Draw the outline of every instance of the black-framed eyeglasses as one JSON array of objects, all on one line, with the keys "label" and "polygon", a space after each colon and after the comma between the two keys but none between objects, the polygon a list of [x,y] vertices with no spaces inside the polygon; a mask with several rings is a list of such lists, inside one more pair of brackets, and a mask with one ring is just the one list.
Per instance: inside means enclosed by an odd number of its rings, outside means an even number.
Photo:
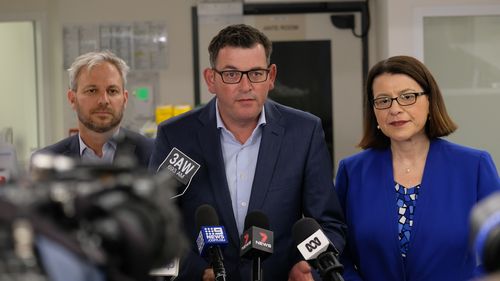
[{"label": "black-framed eyeglasses", "polygon": [[396,100],[399,105],[404,106],[408,106],[416,103],[417,99],[417,97],[422,95],[426,95],[426,93],[424,92],[409,92],[407,93],[403,93],[399,95],[400,96],[394,98],[388,97],[383,97],[375,98],[373,101],[373,106],[377,109],[387,109],[391,107],[394,100]]},{"label": "black-framed eyeglasses", "polygon": [[229,70],[219,71],[214,68],[213,70],[217,73],[221,75],[222,81],[227,84],[238,84],[241,80],[244,74],[246,75],[250,82],[255,83],[259,83],[263,82],[267,80],[270,69],[255,69],[247,71]]}]

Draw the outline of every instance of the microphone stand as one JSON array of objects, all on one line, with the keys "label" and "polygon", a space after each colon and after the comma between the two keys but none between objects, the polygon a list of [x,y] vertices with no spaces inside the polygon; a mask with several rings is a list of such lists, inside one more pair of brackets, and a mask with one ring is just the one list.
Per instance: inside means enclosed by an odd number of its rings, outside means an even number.
[{"label": "microphone stand", "polygon": [[212,267],[215,275],[215,280],[218,281],[226,281],[226,274],[225,269],[223,263],[223,258],[220,247],[209,247],[209,252],[211,264]]},{"label": "microphone stand", "polygon": [[258,256],[253,258],[252,267],[252,276],[251,280],[254,281],[262,281],[262,274],[261,261],[261,257]]},{"label": "microphone stand", "polygon": [[332,281],[345,281],[341,275],[343,270],[343,266],[338,260],[335,256],[333,252],[324,252],[317,257],[316,264],[318,269],[323,280]]}]

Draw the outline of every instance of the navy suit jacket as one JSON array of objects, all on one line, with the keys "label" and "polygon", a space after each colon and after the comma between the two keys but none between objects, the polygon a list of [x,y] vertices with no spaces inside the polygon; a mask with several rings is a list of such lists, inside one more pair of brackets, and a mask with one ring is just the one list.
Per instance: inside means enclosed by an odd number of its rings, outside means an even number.
[{"label": "navy suit jacket", "polygon": [[[132,152],[135,157],[136,157],[137,163],[140,167],[148,167],[149,161],[154,144],[154,140],[137,133],[124,128],[120,128],[120,132],[124,137],[123,142],[118,143],[114,157],[123,153],[128,153]],[[80,159],[80,153],[79,138],[77,134],[66,138],[56,143],[39,150],[35,153],[48,153],[67,156],[76,159]]]},{"label": "navy suit jacket", "polygon": [[[287,280],[289,271],[299,259],[299,253],[291,236],[292,225],[303,216],[315,218],[338,249],[343,250],[345,227],[337,196],[334,190],[331,160],[324,139],[324,135],[319,118],[307,113],[268,101],[265,104],[266,124],[262,129],[262,136],[248,211],[261,210],[269,217],[270,230],[274,232],[275,245],[274,254],[262,262],[264,280]],[[220,222],[226,229],[229,239],[229,245],[223,249],[224,263],[229,281],[250,280],[251,262],[239,259],[240,239],[234,217],[221,149],[220,132],[216,125],[215,97],[205,106],[164,122],[159,127],[155,145],[151,159],[150,168],[156,171],[172,148],[176,147],[201,165],[185,194],[177,198],[177,203],[180,208],[188,238],[192,243],[192,249],[186,258],[181,261],[181,271],[178,280],[200,281],[203,270],[208,267],[207,261],[198,256],[195,242],[199,231],[195,225],[195,211],[201,204],[209,204],[216,209]]]},{"label": "navy suit jacket", "polygon": [[490,155],[486,152],[457,145],[441,139],[436,139],[431,141],[416,205],[406,264],[402,261],[398,236],[398,208],[396,204],[396,195],[391,153],[390,149],[381,150],[369,149],[341,161],[336,178],[336,188],[345,213],[348,229],[347,247],[342,258],[345,268],[345,280],[424,281],[442,281],[446,280],[461,281],[470,279],[476,270],[476,258],[469,245],[469,213],[474,204],[491,193],[500,190],[500,186],[498,174]]}]

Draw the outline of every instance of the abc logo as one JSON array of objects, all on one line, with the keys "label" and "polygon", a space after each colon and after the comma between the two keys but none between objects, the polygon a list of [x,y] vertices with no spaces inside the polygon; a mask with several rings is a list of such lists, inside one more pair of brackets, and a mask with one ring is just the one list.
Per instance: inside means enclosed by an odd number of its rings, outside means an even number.
[{"label": "abc logo", "polygon": [[306,249],[310,252],[311,252],[321,245],[321,242],[318,237],[315,237],[306,244],[305,245]]}]

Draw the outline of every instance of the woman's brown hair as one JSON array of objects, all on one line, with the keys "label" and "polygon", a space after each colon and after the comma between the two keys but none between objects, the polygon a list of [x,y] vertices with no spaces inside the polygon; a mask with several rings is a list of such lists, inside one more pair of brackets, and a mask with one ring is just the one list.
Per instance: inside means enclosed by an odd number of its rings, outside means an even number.
[{"label": "woman's brown hair", "polygon": [[386,73],[391,74],[403,74],[409,76],[418,83],[426,94],[429,100],[429,117],[425,127],[425,131],[429,139],[446,136],[455,131],[457,127],[448,115],[441,92],[434,78],[425,65],[415,58],[408,56],[395,56],[381,61],[372,67],[368,74],[365,89],[365,96],[363,108],[364,120],[363,136],[358,146],[364,149],[371,148],[387,148],[390,144],[390,139],[386,136],[378,129],[373,104],[373,82],[379,76]]}]

